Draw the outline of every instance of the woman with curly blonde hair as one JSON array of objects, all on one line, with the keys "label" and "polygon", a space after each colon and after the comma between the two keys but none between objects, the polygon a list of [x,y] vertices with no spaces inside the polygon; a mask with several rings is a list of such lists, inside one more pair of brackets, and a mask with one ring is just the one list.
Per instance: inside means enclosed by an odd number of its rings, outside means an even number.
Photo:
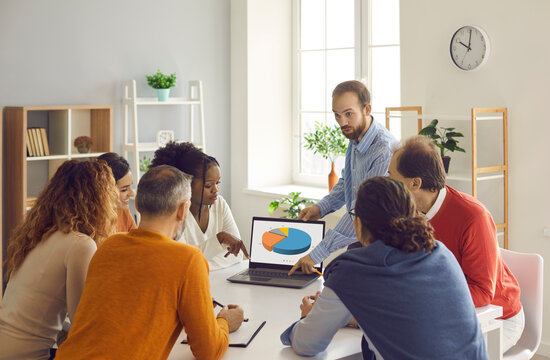
[{"label": "woman with curly blonde hair", "polygon": [[28,213],[23,223],[16,228],[8,246],[5,264],[8,282],[0,307],[0,359],[48,359],[67,312],[71,320],[74,315],[84,286],[88,265],[99,244],[115,231],[117,220],[115,211],[118,195],[112,172],[105,162],[95,160],[82,162],[71,160],[63,163],[39,196],[35,205]]}]

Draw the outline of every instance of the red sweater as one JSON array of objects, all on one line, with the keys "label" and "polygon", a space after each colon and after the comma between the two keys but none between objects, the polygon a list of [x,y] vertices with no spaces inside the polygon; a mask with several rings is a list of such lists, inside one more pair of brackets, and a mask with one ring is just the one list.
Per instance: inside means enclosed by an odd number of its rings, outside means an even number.
[{"label": "red sweater", "polygon": [[467,194],[461,193],[446,185],[447,193],[440,209],[430,221],[435,230],[435,238],[445,244],[455,256],[465,275],[475,307],[491,304],[503,306],[503,318],[507,319],[517,314],[521,309],[519,284],[512,273],[503,261],[500,255],[496,234],[496,227],[490,213],[478,200]]}]

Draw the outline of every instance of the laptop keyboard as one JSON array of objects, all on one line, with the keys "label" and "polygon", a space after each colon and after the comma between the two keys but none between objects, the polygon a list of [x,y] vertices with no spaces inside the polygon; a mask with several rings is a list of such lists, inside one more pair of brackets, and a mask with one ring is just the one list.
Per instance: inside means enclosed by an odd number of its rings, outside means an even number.
[{"label": "laptop keyboard", "polygon": [[260,276],[274,278],[285,278],[299,280],[303,280],[304,278],[309,279],[313,278],[311,277],[316,277],[316,275],[310,274],[312,275],[304,274],[296,274],[296,273],[290,276],[289,277],[287,272],[273,271],[253,269],[249,269],[247,273],[251,276]]}]

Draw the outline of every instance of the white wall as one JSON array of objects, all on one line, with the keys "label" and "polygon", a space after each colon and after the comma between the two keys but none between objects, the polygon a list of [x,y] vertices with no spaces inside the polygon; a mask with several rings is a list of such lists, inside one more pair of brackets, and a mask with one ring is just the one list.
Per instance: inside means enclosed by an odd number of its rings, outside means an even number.
[{"label": "white wall", "polygon": [[260,186],[289,183],[291,178],[291,0],[231,0],[231,7],[231,182],[232,186],[231,190],[233,214],[240,230],[242,239],[250,239],[251,216],[268,216],[267,208],[272,198],[247,194],[243,191],[250,186]]},{"label": "white wall", "polygon": [[[153,73],[158,69],[166,73],[177,73],[178,84],[172,91],[172,96],[187,96],[186,81],[200,78],[204,86],[207,152],[217,158],[221,165],[223,186],[221,192],[230,201],[230,179],[229,99],[229,2],[225,0],[117,0],[72,1],[58,0],[5,0],[0,2],[0,99],[0,106],[72,104],[114,104],[114,150],[121,153],[122,137],[121,80],[136,79],[138,84],[138,96],[155,96],[154,91],[146,85],[145,75]],[[176,129],[176,138],[183,139],[188,126],[177,125],[177,120],[188,113],[180,108],[166,108],[145,109],[140,115],[141,141],[154,141],[158,129]]]},{"label": "white wall", "polygon": [[[401,45],[402,105],[423,105],[425,113],[462,114],[468,116],[470,107],[509,107],[509,197],[510,249],[525,252],[537,252],[550,262],[550,238],[543,238],[543,228],[550,225],[550,187],[547,182],[550,177],[550,164],[546,158],[550,151],[547,138],[550,131],[548,96],[550,92],[550,43],[545,39],[550,32],[550,24],[547,18],[550,13],[550,2],[542,0],[528,0],[520,2],[511,0],[466,0],[458,3],[448,0],[419,0],[413,1],[401,0]],[[464,25],[476,25],[484,28],[490,38],[492,50],[487,64],[476,72],[462,72],[453,65],[449,55],[449,43],[454,31]],[[545,274],[545,298],[543,342],[540,352],[550,356],[550,267],[547,262]],[[490,138],[479,140],[485,143],[495,141]]]}]

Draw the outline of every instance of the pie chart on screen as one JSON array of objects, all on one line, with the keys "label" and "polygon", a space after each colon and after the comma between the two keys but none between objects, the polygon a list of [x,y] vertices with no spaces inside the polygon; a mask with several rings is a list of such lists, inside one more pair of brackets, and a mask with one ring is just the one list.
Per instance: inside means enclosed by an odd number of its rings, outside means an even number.
[{"label": "pie chart on screen", "polygon": [[311,236],[307,233],[301,230],[293,228],[284,227],[270,230],[262,235],[262,244],[265,249],[271,252],[272,251],[279,254],[290,255],[294,255],[302,253],[308,250],[311,246]]}]

